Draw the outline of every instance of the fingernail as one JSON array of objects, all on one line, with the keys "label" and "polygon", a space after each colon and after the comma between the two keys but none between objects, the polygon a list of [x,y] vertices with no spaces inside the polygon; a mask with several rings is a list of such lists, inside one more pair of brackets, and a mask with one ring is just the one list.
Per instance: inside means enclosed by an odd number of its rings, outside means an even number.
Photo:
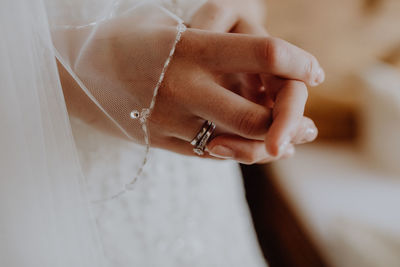
[{"label": "fingernail", "polygon": [[313,141],[317,136],[318,134],[318,130],[314,127],[307,127],[304,133],[302,140],[301,139],[300,143],[305,143]]},{"label": "fingernail", "polygon": [[318,131],[316,127],[308,127],[305,132],[305,138],[310,141],[314,140],[317,136],[318,135]]},{"label": "fingernail", "polygon": [[278,151],[278,156],[279,156],[286,152],[287,149],[291,139],[288,137],[286,137],[282,143],[280,145]]},{"label": "fingernail", "polygon": [[314,79],[314,84],[315,86],[321,84],[323,81],[324,83],[325,77],[325,73],[324,71],[320,66],[317,71],[315,81]]},{"label": "fingernail", "polygon": [[224,159],[232,159],[234,156],[234,151],[229,148],[225,146],[219,145],[217,145],[212,148],[209,153],[211,154],[209,155],[216,157]]}]

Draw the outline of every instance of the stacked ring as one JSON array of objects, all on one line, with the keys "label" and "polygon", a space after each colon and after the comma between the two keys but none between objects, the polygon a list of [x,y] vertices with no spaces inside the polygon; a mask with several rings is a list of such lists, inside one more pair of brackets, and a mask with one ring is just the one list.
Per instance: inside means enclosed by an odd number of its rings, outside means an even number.
[{"label": "stacked ring", "polygon": [[197,134],[195,138],[189,143],[194,146],[193,150],[195,154],[199,155],[200,156],[204,155],[204,153],[206,146],[215,130],[216,126],[213,122],[207,120],[203,125],[201,129]]}]

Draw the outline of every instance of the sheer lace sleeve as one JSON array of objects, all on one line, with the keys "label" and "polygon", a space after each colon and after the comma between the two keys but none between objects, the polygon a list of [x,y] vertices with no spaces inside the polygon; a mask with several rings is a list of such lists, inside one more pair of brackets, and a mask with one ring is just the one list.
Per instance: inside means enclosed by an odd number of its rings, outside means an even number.
[{"label": "sheer lace sleeve", "polygon": [[79,0],[72,1],[54,0],[48,1],[47,6],[51,28],[52,37],[58,59],[80,87],[105,115],[129,138],[135,142],[143,145],[143,163],[131,180],[125,187],[124,191],[130,188],[140,175],[147,160],[150,143],[149,134],[146,121],[154,106],[158,90],[163,80],[165,72],[174,53],[175,48],[185,27],[182,20],[170,11],[159,1],[131,1]]}]

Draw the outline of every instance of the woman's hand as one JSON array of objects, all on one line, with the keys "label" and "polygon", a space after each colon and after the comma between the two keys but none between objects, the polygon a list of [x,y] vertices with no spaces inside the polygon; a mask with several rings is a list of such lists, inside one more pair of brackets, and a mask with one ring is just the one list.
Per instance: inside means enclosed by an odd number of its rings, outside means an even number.
[{"label": "woman's hand", "polygon": [[[303,116],[305,101],[307,97],[307,89],[303,83],[269,74],[256,75],[252,74],[236,74],[233,86],[228,83],[232,82],[232,74],[227,81],[225,76],[222,82],[226,87],[255,102],[271,108],[273,112],[273,121],[266,138],[265,143],[231,136],[220,135],[212,140],[208,147],[212,154],[222,156],[233,155],[233,157],[244,163],[264,163],[276,159],[281,156],[289,156],[294,153],[294,145],[313,141],[317,135],[317,130],[312,120]],[[251,34],[261,36],[269,36],[261,23],[261,16],[257,15],[264,8],[257,6],[258,1],[249,1],[243,7],[243,1],[209,0],[194,16],[190,27],[219,32],[231,31],[230,32]],[[314,81],[309,82],[309,85],[316,85],[324,80],[324,74],[321,68],[320,73]]]},{"label": "woman's hand", "polygon": [[[205,120],[215,121],[220,133],[208,146],[210,154],[222,158],[231,158],[247,164],[269,161],[278,157],[293,154],[293,148],[290,142],[301,143],[315,138],[316,131],[311,120],[302,117],[307,95],[306,84],[314,84],[321,72],[317,59],[306,52],[282,40],[276,38],[238,34],[220,33],[192,29],[188,29],[183,35],[159,93],[156,107],[150,119],[155,130],[151,131],[153,145],[189,155],[193,155],[191,141]],[[280,79],[274,80],[274,87],[279,88],[273,112],[268,108],[243,97],[218,84],[218,76],[227,73],[265,74],[275,77],[285,77],[292,80]],[[275,143],[270,142],[272,153],[266,151],[264,141],[268,136],[273,116],[278,119],[275,127],[284,130],[273,130],[280,135],[274,138]],[[296,135],[289,134],[287,124],[296,126]],[[291,140],[279,139],[283,136],[289,136]],[[296,121],[303,121],[298,126]]]},{"label": "woman's hand", "polygon": [[[253,36],[241,34],[223,33],[192,29],[188,29],[182,36],[158,93],[156,104],[147,122],[152,146],[166,149],[187,155],[194,155],[190,142],[206,120],[215,121],[219,136],[209,144],[210,155],[204,157],[225,156],[246,163],[251,163],[269,160],[272,156],[279,156],[279,148],[287,144],[286,153],[290,153],[290,144],[283,140],[277,140],[275,153],[268,153],[264,150],[254,148],[251,153],[244,152],[241,144],[246,143],[244,147],[255,146],[259,147],[267,137],[273,116],[289,117],[296,119],[306,100],[306,89],[304,84],[313,85],[319,78],[321,70],[316,59],[306,52],[280,39],[263,36]],[[133,22],[128,15],[99,25],[79,53],[73,64],[73,70],[94,96],[100,104],[131,136],[142,135],[140,125],[129,118],[129,113],[136,107],[147,107],[152,99],[153,87],[147,85],[157,82],[161,66],[152,62],[159,62],[160,50],[168,46],[175,32],[175,27],[166,25],[162,27],[154,28],[129,27],[129,25],[141,25]],[[276,79],[276,86],[283,89],[278,91],[287,92],[278,97],[275,106],[282,106],[278,113],[265,106],[245,98],[222,86],[219,82],[221,76],[232,73],[263,74],[273,77],[285,77],[291,81]],[[82,90],[68,92],[68,88],[64,87],[67,102],[75,105],[77,116],[84,117],[92,124],[100,125],[105,116],[100,117],[92,110],[98,110],[91,101],[84,97],[79,98]],[[223,155],[216,153],[213,143],[217,139],[229,141],[233,153]],[[296,112],[286,111],[285,105],[292,102],[278,100],[290,98],[293,93],[296,104]],[[303,92],[298,98],[297,92]]]}]

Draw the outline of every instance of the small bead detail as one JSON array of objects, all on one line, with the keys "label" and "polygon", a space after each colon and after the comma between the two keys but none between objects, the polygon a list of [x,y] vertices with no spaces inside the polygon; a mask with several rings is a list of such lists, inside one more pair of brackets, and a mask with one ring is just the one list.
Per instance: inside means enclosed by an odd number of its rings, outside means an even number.
[{"label": "small bead detail", "polygon": [[133,119],[137,119],[141,116],[140,115],[139,111],[135,110],[134,110],[130,113],[130,117]]}]

